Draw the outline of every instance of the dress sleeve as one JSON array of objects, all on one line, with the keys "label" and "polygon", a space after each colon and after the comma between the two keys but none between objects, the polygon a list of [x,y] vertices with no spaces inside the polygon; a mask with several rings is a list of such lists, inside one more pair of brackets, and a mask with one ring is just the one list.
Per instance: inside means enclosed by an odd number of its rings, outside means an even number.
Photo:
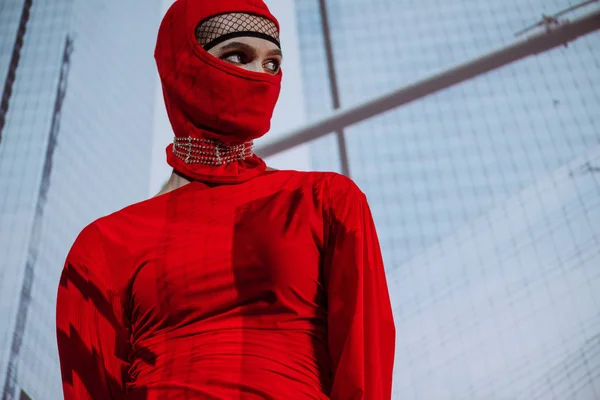
[{"label": "dress sleeve", "polygon": [[124,379],[128,370],[128,334],[124,326],[122,317],[123,313],[117,293],[112,287],[114,283],[111,279],[98,229],[91,224],[81,232],[68,254],[59,284],[57,299],[57,338],[64,396],[65,400],[115,400],[124,398]]},{"label": "dress sleeve", "polygon": [[395,328],[381,252],[371,213],[365,196],[351,180],[341,177],[341,185],[331,185],[330,229],[325,260],[325,278],[328,300],[328,340],[333,370],[332,390],[330,396],[332,400],[387,400],[391,398],[392,376],[395,348]]}]

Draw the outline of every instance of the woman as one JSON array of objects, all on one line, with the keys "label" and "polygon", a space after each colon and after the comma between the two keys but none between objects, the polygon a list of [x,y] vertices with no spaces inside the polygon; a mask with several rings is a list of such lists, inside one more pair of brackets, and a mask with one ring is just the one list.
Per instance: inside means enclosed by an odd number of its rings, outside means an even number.
[{"label": "woman", "polygon": [[278,23],[261,0],[177,0],[168,11],[159,30],[155,56],[162,83],[167,110],[176,138],[167,149],[167,160],[175,171],[162,194],[94,221],[81,232],[67,257],[58,292],[57,329],[65,399],[390,399],[395,331],[378,240],[365,197],[352,181],[338,174],[270,170],[252,151],[252,140],[268,132],[281,81]]}]

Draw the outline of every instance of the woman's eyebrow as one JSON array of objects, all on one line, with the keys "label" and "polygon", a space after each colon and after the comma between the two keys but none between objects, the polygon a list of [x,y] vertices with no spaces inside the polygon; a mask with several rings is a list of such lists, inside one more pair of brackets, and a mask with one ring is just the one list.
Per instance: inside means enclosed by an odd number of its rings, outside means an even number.
[{"label": "woman's eyebrow", "polygon": [[[247,52],[252,54],[256,54],[256,49],[252,46],[242,42],[236,41],[228,43],[220,48],[221,51],[236,50],[243,50]],[[269,56],[278,56],[283,57],[281,49],[273,49],[266,54]]]},{"label": "woman's eyebrow", "polygon": [[254,47],[251,46],[245,43],[239,42],[231,42],[221,47],[221,50],[225,51],[234,49],[237,50],[241,49],[242,50],[249,52],[253,54],[256,52]]},{"label": "woman's eyebrow", "polygon": [[278,56],[283,58],[283,55],[281,50],[279,49],[272,49],[274,50],[270,50],[267,54],[269,56]]}]

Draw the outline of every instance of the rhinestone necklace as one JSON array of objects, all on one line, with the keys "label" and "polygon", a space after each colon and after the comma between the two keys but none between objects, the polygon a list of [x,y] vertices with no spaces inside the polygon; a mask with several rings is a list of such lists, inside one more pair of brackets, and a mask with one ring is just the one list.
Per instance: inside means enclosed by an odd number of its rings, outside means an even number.
[{"label": "rhinestone necklace", "polygon": [[244,160],[254,155],[253,150],[253,141],[243,143],[238,145],[228,146],[219,141],[207,139],[192,138],[192,137],[183,138],[175,137],[173,144],[173,153],[187,164],[192,164],[196,163],[214,166],[220,166],[235,161]]}]

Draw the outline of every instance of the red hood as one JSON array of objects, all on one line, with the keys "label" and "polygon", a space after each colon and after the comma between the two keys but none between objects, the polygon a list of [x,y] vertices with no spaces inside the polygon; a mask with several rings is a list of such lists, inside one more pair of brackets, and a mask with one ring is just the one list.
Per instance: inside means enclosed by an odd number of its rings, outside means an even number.
[{"label": "red hood", "polygon": [[[161,81],[167,111],[175,136],[216,140],[228,145],[240,144],[260,137],[268,132],[273,111],[279,95],[282,73],[272,75],[244,70],[221,60],[207,53],[196,40],[195,31],[200,22],[216,15],[233,12],[243,12],[268,18],[279,26],[277,21],[262,0],[176,0],[166,14],[159,29],[155,53],[155,57]],[[264,163],[257,156],[218,167],[212,167],[200,164],[187,164],[172,154],[171,144],[167,150],[169,164],[183,174],[196,179],[217,182],[235,182],[248,179],[264,171]]]}]

